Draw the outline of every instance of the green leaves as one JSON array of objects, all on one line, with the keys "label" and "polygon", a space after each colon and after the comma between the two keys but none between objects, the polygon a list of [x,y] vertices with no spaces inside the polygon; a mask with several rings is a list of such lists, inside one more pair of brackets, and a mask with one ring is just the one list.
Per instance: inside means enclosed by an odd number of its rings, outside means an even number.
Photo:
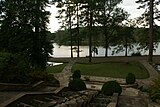
[{"label": "green leaves", "polygon": [[[145,27],[148,27],[149,23],[149,12],[150,8],[149,10],[150,0],[137,0],[136,3],[141,5],[137,8],[140,9],[142,9],[140,8],[145,9],[144,13],[139,17],[137,19],[138,24],[139,24]],[[154,2],[153,7],[154,5],[153,9],[154,13],[153,12],[154,16],[155,21],[156,20],[160,20],[160,17],[156,17],[160,15],[160,13],[158,7],[157,7],[160,3],[160,1],[158,0],[154,0],[153,4]]]},{"label": "green leaves", "polygon": [[20,53],[24,55],[29,59],[30,59],[28,63],[31,64],[31,67],[45,68],[48,55],[49,51],[50,53],[52,49],[52,47],[49,42],[46,38],[47,34],[47,24],[49,21],[48,16],[49,18],[50,12],[45,10],[45,9],[49,2],[48,0],[20,0],[22,1],[16,0],[5,0],[7,1],[0,2],[0,7],[4,9],[0,13],[3,17],[1,20],[0,38],[1,46],[0,44],[0,49],[14,54],[16,53]]}]

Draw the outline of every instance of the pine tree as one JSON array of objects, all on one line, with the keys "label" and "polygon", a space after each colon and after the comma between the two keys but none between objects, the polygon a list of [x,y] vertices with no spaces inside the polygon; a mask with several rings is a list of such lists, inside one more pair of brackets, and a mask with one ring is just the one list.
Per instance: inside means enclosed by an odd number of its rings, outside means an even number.
[{"label": "pine tree", "polygon": [[155,25],[155,24],[154,20],[158,20],[160,19],[159,14],[160,16],[160,13],[157,7],[158,4],[159,6],[160,2],[159,0],[139,0],[137,1],[136,2],[136,3],[140,3],[141,5],[139,7],[140,10],[141,8],[145,9],[145,11],[139,19],[138,21],[139,23],[144,25],[144,27],[150,26],[149,27],[149,39],[150,37],[149,42],[149,50],[148,61],[151,62],[152,62],[153,53],[154,45],[153,47],[154,37],[154,33],[153,29]]},{"label": "pine tree", "polygon": [[49,41],[46,40],[47,32],[47,24],[49,21],[48,16],[49,18],[50,13],[49,12],[45,10],[45,8],[49,2],[47,0],[6,0],[0,3],[1,6],[2,4],[4,8],[2,11],[2,17],[0,36],[0,43],[1,41],[0,49],[2,50],[10,53],[23,55],[30,60],[29,61],[28,63],[32,69],[45,69],[46,65],[47,58],[49,53],[51,53],[52,46],[50,45]]},{"label": "pine tree", "polygon": [[117,5],[121,3],[123,1],[121,0],[100,0],[98,5],[100,5],[96,7],[100,7],[98,9],[98,15],[97,20],[100,25],[101,25],[103,30],[102,29],[105,39],[105,49],[106,47],[105,57],[109,56],[108,55],[108,51],[109,45],[112,39],[114,35],[114,34],[116,31],[116,27],[120,25],[121,25],[122,21],[126,20],[128,18],[128,14],[123,9],[118,7]]}]

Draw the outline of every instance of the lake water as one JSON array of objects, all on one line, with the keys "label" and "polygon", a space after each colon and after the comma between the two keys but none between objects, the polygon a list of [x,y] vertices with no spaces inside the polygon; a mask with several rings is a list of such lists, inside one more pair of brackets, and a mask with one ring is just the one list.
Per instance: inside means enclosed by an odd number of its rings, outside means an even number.
[{"label": "lake water", "polygon": [[50,66],[55,66],[63,64],[64,63],[54,62],[49,62],[48,60],[47,65]]},{"label": "lake water", "polygon": [[[50,56],[55,57],[70,57],[71,55],[70,56],[70,51],[71,47],[69,46],[63,46],[65,45],[60,46],[55,43],[52,45],[54,46],[53,51],[53,55]],[[84,57],[89,56],[89,47],[87,46],[80,46],[80,52],[81,50],[80,55],[80,57]],[[125,51],[112,55],[112,52],[114,47],[110,47],[112,48],[108,50],[108,56],[123,56],[125,55]],[[98,47],[98,55],[95,54],[95,56],[105,56],[105,48],[101,47]],[[156,55],[160,55],[160,44],[156,50],[157,51],[152,54]],[[137,52],[136,48],[136,46],[133,50],[128,52],[128,56],[130,56],[133,52]],[[148,50],[147,52],[141,51],[141,54],[144,55],[148,55]],[[75,52],[73,52],[73,56],[76,57],[77,57],[77,53]],[[93,56],[94,58],[94,53],[92,54]],[[74,45],[73,47],[75,47]]]}]

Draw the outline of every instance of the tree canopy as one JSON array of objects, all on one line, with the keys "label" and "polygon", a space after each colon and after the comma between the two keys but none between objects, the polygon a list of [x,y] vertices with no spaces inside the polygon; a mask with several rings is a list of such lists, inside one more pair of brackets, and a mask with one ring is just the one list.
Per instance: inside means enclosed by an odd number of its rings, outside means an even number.
[{"label": "tree canopy", "polygon": [[46,38],[47,34],[47,23],[49,23],[49,19],[48,18],[50,14],[50,12],[45,10],[45,9],[49,2],[48,0],[6,0],[0,2],[1,13],[0,16],[1,21],[0,38],[0,42],[1,42],[0,46],[0,50],[3,51],[15,54],[19,54],[23,55],[27,58],[29,59],[28,65],[29,64],[31,68],[45,68],[48,55],[49,51],[51,53],[52,46],[51,46],[49,42]]}]

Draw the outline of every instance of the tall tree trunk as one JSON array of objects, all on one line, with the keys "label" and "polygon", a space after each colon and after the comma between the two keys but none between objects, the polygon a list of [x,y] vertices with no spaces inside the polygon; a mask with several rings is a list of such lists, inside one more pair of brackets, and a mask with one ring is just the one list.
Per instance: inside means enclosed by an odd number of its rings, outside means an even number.
[{"label": "tall tree trunk", "polygon": [[90,13],[90,20],[89,33],[89,62],[91,62],[92,54],[92,29],[93,17],[92,4],[91,2]]},{"label": "tall tree trunk", "polygon": [[108,36],[105,32],[105,57],[108,57],[108,46],[109,48],[108,41]]},{"label": "tall tree trunk", "polygon": [[153,61],[152,56],[153,58],[153,19],[154,21],[153,16],[154,12],[153,11],[153,1],[155,0],[150,0],[150,13],[149,26],[150,26],[149,29],[149,39],[150,37],[149,41],[150,39],[149,44],[149,52],[148,61],[151,62]]},{"label": "tall tree trunk", "polygon": [[[39,27],[40,23],[39,25],[40,21],[40,16],[39,18],[40,14],[39,16],[40,8],[40,0],[36,0],[35,3],[36,1],[36,10],[37,10],[35,24],[35,32],[37,35],[36,36],[38,37],[38,41],[36,40],[38,43],[40,42],[39,39],[40,38],[39,35],[39,31],[40,25]],[[41,44],[39,44],[39,45],[40,45]]]},{"label": "tall tree trunk", "polygon": [[72,33],[71,29],[72,31],[71,18],[71,12],[69,8],[69,27],[71,40],[71,45],[70,43],[71,47],[71,58],[73,58],[73,40]]},{"label": "tall tree trunk", "polygon": [[128,44],[127,37],[125,37],[125,56],[129,56],[127,54],[128,48],[127,50],[128,45],[126,44]]},{"label": "tall tree trunk", "polygon": [[[39,27],[40,23],[40,14],[39,16],[40,8],[40,0],[36,0],[35,3],[36,1],[36,10],[37,12],[35,18],[36,18],[35,22],[35,26],[34,24],[35,28],[34,43],[33,48],[33,52],[32,57],[36,60],[33,60],[32,65],[33,67],[37,67],[40,62],[37,60],[41,57],[39,56],[41,52],[40,46],[41,48],[40,35],[40,25]],[[38,45],[35,45],[36,44]]]},{"label": "tall tree trunk", "polygon": [[[109,39],[108,41],[108,35],[106,29],[107,31],[106,27],[107,29],[106,23],[106,19],[104,19],[103,24],[104,29],[103,27],[105,38],[105,57],[108,57],[108,51],[109,43],[108,45],[109,41],[108,43]],[[105,13],[106,15],[106,11],[105,6],[103,12],[104,10],[104,14],[102,15],[106,16]],[[105,0],[104,3],[105,5]]]},{"label": "tall tree trunk", "polygon": [[77,53],[77,57],[79,57],[79,51],[80,53],[79,48],[80,41],[79,38],[80,40],[79,35],[79,16],[78,11],[79,11],[78,7],[78,3],[76,4],[77,8],[77,37],[78,45],[77,43],[78,47],[77,45],[78,48]]}]

